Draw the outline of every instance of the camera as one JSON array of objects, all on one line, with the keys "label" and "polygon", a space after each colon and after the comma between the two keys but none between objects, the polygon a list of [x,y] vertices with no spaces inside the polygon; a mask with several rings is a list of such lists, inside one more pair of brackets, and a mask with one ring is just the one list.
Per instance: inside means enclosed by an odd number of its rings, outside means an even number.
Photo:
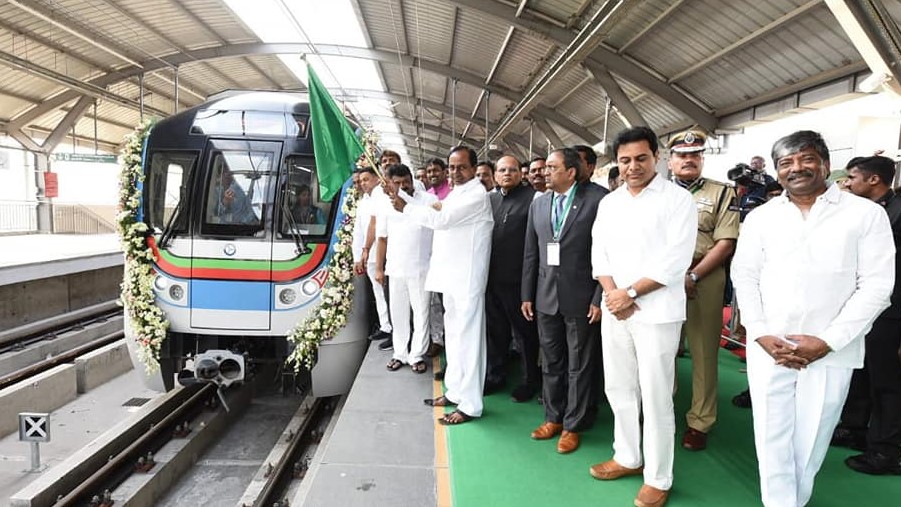
[{"label": "camera", "polygon": [[762,171],[758,171],[746,164],[742,163],[738,163],[736,166],[728,170],[726,175],[728,179],[734,182],[738,185],[749,187],[756,185],[763,187],[767,185],[765,175]]}]

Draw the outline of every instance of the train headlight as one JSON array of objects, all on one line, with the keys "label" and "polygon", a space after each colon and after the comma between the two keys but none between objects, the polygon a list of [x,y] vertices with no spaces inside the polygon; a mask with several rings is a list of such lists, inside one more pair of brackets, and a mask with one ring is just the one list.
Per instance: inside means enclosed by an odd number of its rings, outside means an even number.
[{"label": "train headlight", "polygon": [[179,285],[172,285],[169,289],[169,295],[173,300],[178,301],[184,298],[185,292],[183,287]]},{"label": "train headlight", "polygon": [[280,291],[279,295],[279,299],[282,304],[289,305],[293,303],[296,299],[297,294],[292,288],[287,288]]},{"label": "train headlight", "polygon": [[307,280],[302,284],[301,289],[305,295],[309,296],[313,296],[319,289],[319,285],[315,281],[311,280]]},{"label": "train headlight", "polygon": [[168,286],[168,281],[165,277],[158,275],[154,281],[154,287],[159,291],[165,291]]}]

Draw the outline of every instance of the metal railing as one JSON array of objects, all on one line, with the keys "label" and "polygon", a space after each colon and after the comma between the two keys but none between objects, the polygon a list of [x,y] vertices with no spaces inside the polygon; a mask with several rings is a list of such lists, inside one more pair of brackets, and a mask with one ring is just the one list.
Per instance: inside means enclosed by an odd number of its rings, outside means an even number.
[{"label": "metal railing", "polygon": [[37,221],[37,202],[17,201],[0,201],[0,233],[9,233],[16,232],[20,233],[37,231],[38,226]]},{"label": "metal railing", "polygon": [[53,204],[53,233],[82,234],[99,234],[116,232],[116,226],[106,219],[83,205],[75,204]]}]

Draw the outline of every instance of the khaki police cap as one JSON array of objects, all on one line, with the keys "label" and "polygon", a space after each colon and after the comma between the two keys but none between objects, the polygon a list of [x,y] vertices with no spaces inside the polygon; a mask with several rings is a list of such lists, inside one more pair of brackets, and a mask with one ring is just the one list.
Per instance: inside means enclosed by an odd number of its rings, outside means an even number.
[{"label": "khaki police cap", "polygon": [[668,149],[672,152],[683,153],[704,151],[706,143],[707,137],[705,133],[699,130],[690,129],[686,131],[675,134],[670,140],[668,144]]}]

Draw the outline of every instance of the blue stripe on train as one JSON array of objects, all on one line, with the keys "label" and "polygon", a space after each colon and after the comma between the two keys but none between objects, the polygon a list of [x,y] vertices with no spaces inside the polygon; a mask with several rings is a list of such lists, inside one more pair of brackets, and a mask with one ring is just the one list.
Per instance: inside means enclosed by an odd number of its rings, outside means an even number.
[{"label": "blue stripe on train", "polygon": [[272,298],[272,288],[269,282],[199,280],[192,280],[190,294],[192,308],[223,310],[236,310],[269,311]]}]

